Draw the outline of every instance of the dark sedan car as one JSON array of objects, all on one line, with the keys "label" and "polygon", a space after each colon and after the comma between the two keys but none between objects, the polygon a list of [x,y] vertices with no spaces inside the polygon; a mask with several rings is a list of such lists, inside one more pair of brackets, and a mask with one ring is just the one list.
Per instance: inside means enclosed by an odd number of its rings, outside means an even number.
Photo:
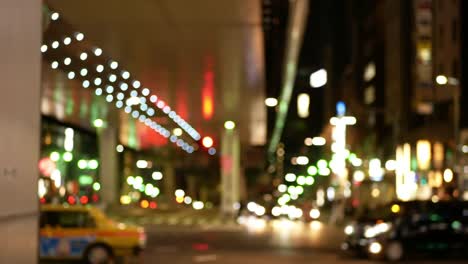
[{"label": "dark sedan car", "polygon": [[342,245],[342,249],[349,252],[363,253],[374,258],[383,258],[393,261],[399,260],[408,255],[424,253],[449,254],[449,253],[464,254],[468,253],[468,201],[442,201],[435,203],[428,201],[411,201],[409,202],[395,202],[372,210],[361,216],[353,223],[345,227],[346,239]]}]

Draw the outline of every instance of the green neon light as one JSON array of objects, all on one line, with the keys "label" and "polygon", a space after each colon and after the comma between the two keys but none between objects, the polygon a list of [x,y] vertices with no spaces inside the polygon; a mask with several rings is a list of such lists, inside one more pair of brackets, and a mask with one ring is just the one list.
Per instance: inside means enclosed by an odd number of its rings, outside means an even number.
[{"label": "green neon light", "polygon": [[100,163],[96,160],[92,160],[88,161],[88,167],[89,169],[93,169],[93,170],[98,168],[99,164]]},{"label": "green neon light", "polygon": [[91,176],[87,175],[81,175],[80,177],[79,175],[78,181],[80,185],[91,185],[93,182],[93,178]]},{"label": "green neon light", "polygon": [[95,182],[94,184],[93,182],[93,188],[95,191],[99,191],[101,188],[101,186],[99,182]]}]

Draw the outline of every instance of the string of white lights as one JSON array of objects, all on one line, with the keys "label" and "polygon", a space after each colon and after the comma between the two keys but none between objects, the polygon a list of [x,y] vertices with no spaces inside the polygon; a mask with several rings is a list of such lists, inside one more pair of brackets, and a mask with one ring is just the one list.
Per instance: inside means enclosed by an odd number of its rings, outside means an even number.
[{"label": "string of white lights", "polygon": [[[151,119],[155,114],[155,109],[150,105],[153,104],[158,108],[190,135],[194,140],[200,140],[200,134],[189,124],[167,105],[154,94],[150,94],[150,89],[146,88],[139,90],[141,84],[140,80],[136,80],[125,82],[131,78],[131,73],[125,70],[121,70],[118,75],[126,81],[117,82],[119,76],[115,73],[110,73],[105,79],[103,76],[95,77],[94,80],[88,79],[83,80],[81,84],[84,89],[88,89],[92,83],[96,86],[95,92],[96,96],[105,96],[106,102],[111,103],[115,102],[114,106],[119,109],[124,108],[124,112],[130,115],[152,129],[159,134],[167,138],[173,143],[188,153],[193,153],[196,149],[185,141],[172,133],[161,125]],[[94,47],[91,53],[84,51],[80,53],[79,58],[81,61],[85,61],[89,58],[89,54],[93,54],[97,57],[101,56],[103,52],[102,48]],[[84,78],[91,72],[85,68],[81,68],[78,73],[71,71],[67,71],[67,78],[72,80],[80,76]],[[58,60],[51,61],[51,69],[58,69],[72,64],[72,59],[69,57],[65,57],[62,66]],[[55,50],[61,46],[59,40],[54,40],[49,45],[43,44],[40,48],[41,53],[45,53],[49,51],[49,47]],[[118,71],[119,67],[119,63],[113,60],[109,60],[108,66],[111,70]],[[79,42],[84,40],[85,36],[80,31],[73,34],[74,39]],[[65,46],[70,45],[73,40],[70,36],[65,36],[62,41]],[[101,63],[95,66],[97,74],[103,73],[105,68]],[[60,13],[54,12],[50,16],[53,21],[57,21],[60,17]],[[130,88],[130,98],[126,98],[124,92]],[[103,85],[106,79],[110,84]],[[138,109],[134,108],[139,105]]]}]

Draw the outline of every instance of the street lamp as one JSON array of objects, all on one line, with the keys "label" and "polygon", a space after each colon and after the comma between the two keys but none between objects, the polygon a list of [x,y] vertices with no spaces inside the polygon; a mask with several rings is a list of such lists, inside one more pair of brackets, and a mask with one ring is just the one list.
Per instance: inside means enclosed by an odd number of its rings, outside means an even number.
[{"label": "street lamp", "polygon": [[234,129],[236,125],[235,126],[235,122],[231,121],[226,121],[224,124],[225,129],[229,130],[233,130]]}]

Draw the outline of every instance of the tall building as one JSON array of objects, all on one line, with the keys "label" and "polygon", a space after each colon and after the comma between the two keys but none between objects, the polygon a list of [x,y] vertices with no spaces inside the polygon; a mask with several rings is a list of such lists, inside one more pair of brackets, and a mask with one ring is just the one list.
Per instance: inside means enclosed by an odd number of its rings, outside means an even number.
[{"label": "tall building", "polygon": [[[383,0],[375,1],[346,2],[348,23],[345,27],[350,31],[351,55],[347,66],[340,72],[333,71],[335,59],[340,51],[331,48],[327,54],[329,67],[332,71],[329,92],[325,93],[325,114],[329,114],[337,100],[342,100],[347,104],[349,113],[357,117],[358,123],[348,130],[347,147],[365,161],[362,167],[349,166],[349,180],[353,183],[352,170],[363,170],[372,183],[370,159],[380,159],[378,164],[384,175],[383,183],[389,180],[396,185],[395,195],[401,199],[443,199],[457,195],[457,166],[461,175],[467,169],[456,165],[463,158],[462,143],[456,151],[456,143],[461,136],[459,120],[464,120],[463,102],[462,98],[466,98],[462,81],[463,29],[462,1],[426,0]],[[336,47],[336,41],[346,41],[346,38],[332,40],[331,47]],[[444,177],[444,172],[447,176],[454,172],[455,177]],[[390,165],[394,162],[398,165],[396,170]],[[331,129],[325,129],[323,133],[330,133]]]}]

